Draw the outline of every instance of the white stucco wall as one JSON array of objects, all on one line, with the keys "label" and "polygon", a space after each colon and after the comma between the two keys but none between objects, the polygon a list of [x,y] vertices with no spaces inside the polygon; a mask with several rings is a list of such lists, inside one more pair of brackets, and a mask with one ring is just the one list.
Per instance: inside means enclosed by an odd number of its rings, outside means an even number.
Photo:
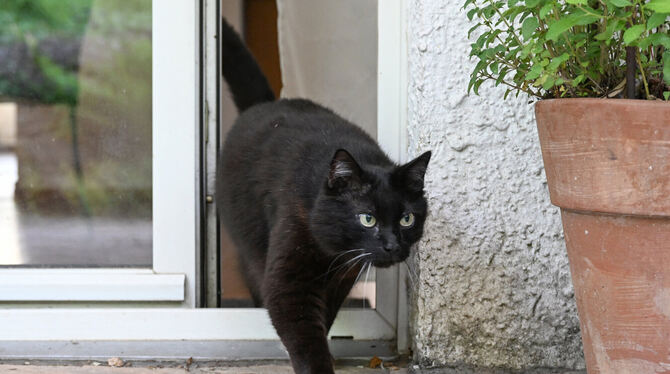
[{"label": "white stucco wall", "polygon": [[550,204],[532,110],[527,97],[502,101],[504,89],[493,89],[490,84],[483,85],[479,97],[465,93],[473,63],[467,59],[469,44],[465,37],[469,26],[459,0],[409,0],[409,62],[408,133],[409,155],[416,155],[431,148],[433,155],[427,177],[427,191],[430,207],[430,216],[415,258],[420,273],[413,297],[412,324],[415,357],[422,365],[468,365],[515,368],[545,367],[564,368],[583,368],[579,327],[558,209]]}]

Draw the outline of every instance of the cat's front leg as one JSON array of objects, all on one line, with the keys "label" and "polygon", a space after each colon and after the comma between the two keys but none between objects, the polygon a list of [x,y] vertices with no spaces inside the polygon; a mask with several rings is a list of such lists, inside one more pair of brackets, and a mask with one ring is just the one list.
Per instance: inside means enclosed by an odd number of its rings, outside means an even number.
[{"label": "cat's front leg", "polygon": [[332,357],[328,348],[325,305],[315,290],[311,290],[307,287],[302,289],[295,284],[283,282],[270,276],[266,278],[270,284],[266,284],[264,302],[276,330],[284,345],[288,351],[294,371],[298,374],[330,374],[334,373],[332,362]]}]

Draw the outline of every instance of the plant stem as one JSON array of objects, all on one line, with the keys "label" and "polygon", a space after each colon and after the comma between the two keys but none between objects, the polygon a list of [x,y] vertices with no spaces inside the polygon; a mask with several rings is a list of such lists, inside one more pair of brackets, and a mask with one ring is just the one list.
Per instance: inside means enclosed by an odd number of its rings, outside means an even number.
[{"label": "plant stem", "polygon": [[[579,55],[573,46],[565,32],[564,31],[561,35],[565,38],[566,42],[574,57],[576,62],[580,65],[581,65],[581,61],[579,57]],[[552,8],[554,12],[553,11],[553,15],[556,21],[560,19],[558,15],[559,13],[557,9],[555,3]]]},{"label": "plant stem", "polygon": [[602,18],[607,18],[604,16],[596,14],[598,13],[593,13],[582,7],[581,5],[577,4],[576,5],[578,8],[586,13],[595,17]]},{"label": "plant stem", "polygon": [[587,75],[587,77],[597,88],[600,92],[602,95],[602,93],[606,93],[604,89],[599,85],[597,81],[596,81],[592,78]]},{"label": "plant stem", "polygon": [[638,53],[637,55],[636,53],[636,58],[640,71],[645,90],[646,98],[649,100],[651,100],[648,84],[645,76],[644,69],[642,65],[641,60]]},{"label": "plant stem", "polygon": [[528,71],[523,69],[517,65],[512,64],[496,54],[494,56],[498,62],[499,62],[517,71],[519,71],[525,74],[529,73],[528,72]]},{"label": "plant stem", "polygon": [[508,27],[508,31],[511,31],[512,34],[515,38],[519,44],[520,48],[523,44],[518,36],[514,31],[514,30],[507,20],[500,12],[496,6],[494,5],[492,0],[490,0],[490,1],[496,12],[506,25]]},{"label": "plant stem", "polygon": [[627,46],[626,49],[626,97],[629,99],[635,99],[635,84],[636,66],[636,48],[633,46]]},{"label": "plant stem", "polygon": [[[507,82],[503,80],[503,81],[499,82],[510,87],[524,92],[532,96],[538,97],[541,98],[539,94],[535,92],[530,89],[525,89],[517,85],[510,83]],[[491,79],[495,81],[497,79],[496,78],[487,73],[484,73],[480,72],[481,75],[487,78]]]},{"label": "plant stem", "polygon": [[[607,53],[606,47],[604,41],[599,42],[601,54],[600,55],[600,62],[601,66],[607,66],[605,62],[605,58]],[[603,7],[603,11],[605,16],[604,19],[604,23],[600,23],[598,24],[603,27],[598,31],[602,32],[605,32],[607,28],[608,24],[607,16],[608,12],[607,5],[604,3],[602,3]]]},{"label": "plant stem", "polygon": [[[553,43],[547,40],[544,45],[547,50],[552,58],[552,59],[557,57],[557,53],[554,48]],[[567,82],[571,80],[569,77],[572,74],[568,74],[569,70],[566,72],[559,66],[557,70],[558,74],[562,78]],[[547,29],[546,25],[542,19],[538,19],[542,31],[545,31]],[[566,84],[565,87],[567,91],[574,95],[573,88]]]}]

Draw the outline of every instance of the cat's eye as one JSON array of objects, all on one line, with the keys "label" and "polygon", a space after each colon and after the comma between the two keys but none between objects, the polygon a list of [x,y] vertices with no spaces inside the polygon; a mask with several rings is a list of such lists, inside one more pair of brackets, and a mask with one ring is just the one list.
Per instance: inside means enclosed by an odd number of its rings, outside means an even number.
[{"label": "cat's eye", "polygon": [[359,219],[361,224],[365,227],[366,227],[370,228],[375,226],[376,224],[376,218],[370,214],[359,214]]},{"label": "cat's eye", "polygon": [[415,218],[413,214],[411,213],[409,213],[401,218],[400,223],[401,226],[406,227],[410,227],[414,224]]}]

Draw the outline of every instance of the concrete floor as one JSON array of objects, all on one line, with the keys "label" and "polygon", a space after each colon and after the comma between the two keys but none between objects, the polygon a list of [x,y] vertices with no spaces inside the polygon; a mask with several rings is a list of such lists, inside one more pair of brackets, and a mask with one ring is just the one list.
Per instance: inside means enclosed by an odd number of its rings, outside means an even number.
[{"label": "concrete floor", "polygon": [[[6,363],[0,362],[0,374],[134,374],[181,374],[185,373],[206,374],[294,374],[289,364],[284,362],[216,363],[194,363],[188,366],[177,363],[123,363],[124,367],[113,367],[104,362],[69,363],[47,362],[16,362]],[[532,369],[523,371],[494,369],[466,368],[467,367],[422,369],[415,366],[408,370],[407,363],[399,363],[399,367],[387,362],[384,369],[379,367],[374,369],[365,367],[367,363],[353,363],[336,365],[336,374],[588,374],[583,370],[576,371],[564,369]]]},{"label": "concrete floor", "polygon": [[[81,366],[53,366],[31,365],[0,365],[0,373],[5,374],[13,373],[30,374],[132,374],[179,374],[186,373],[211,374],[293,374],[293,371],[289,365],[259,365],[239,367],[214,367],[192,368],[188,370],[184,368],[128,367],[119,368],[106,366],[93,366],[89,365]],[[408,369],[401,369],[390,371],[379,369],[370,369],[354,367],[341,367],[334,371],[338,374],[357,374],[390,373],[406,374]]]},{"label": "concrete floor", "polygon": [[[150,364],[140,367],[111,367],[104,363],[99,363],[98,367],[91,364],[75,366],[28,364],[0,364],[0,374],[7,374],[11,373],[32,374],[154,374],[180,374],[185,373],[210,374],[294,374],[289,364],[266,364],[246,366],[201,366],[194,364],[187,369],[182,365],[171,367],[162,367]],[[336,374],[371,374],[380,373],[407,374],[407,368],[396,368],[388,370],[364,368],[361,364],[357,366],[341,366],[336,369]]]}]

